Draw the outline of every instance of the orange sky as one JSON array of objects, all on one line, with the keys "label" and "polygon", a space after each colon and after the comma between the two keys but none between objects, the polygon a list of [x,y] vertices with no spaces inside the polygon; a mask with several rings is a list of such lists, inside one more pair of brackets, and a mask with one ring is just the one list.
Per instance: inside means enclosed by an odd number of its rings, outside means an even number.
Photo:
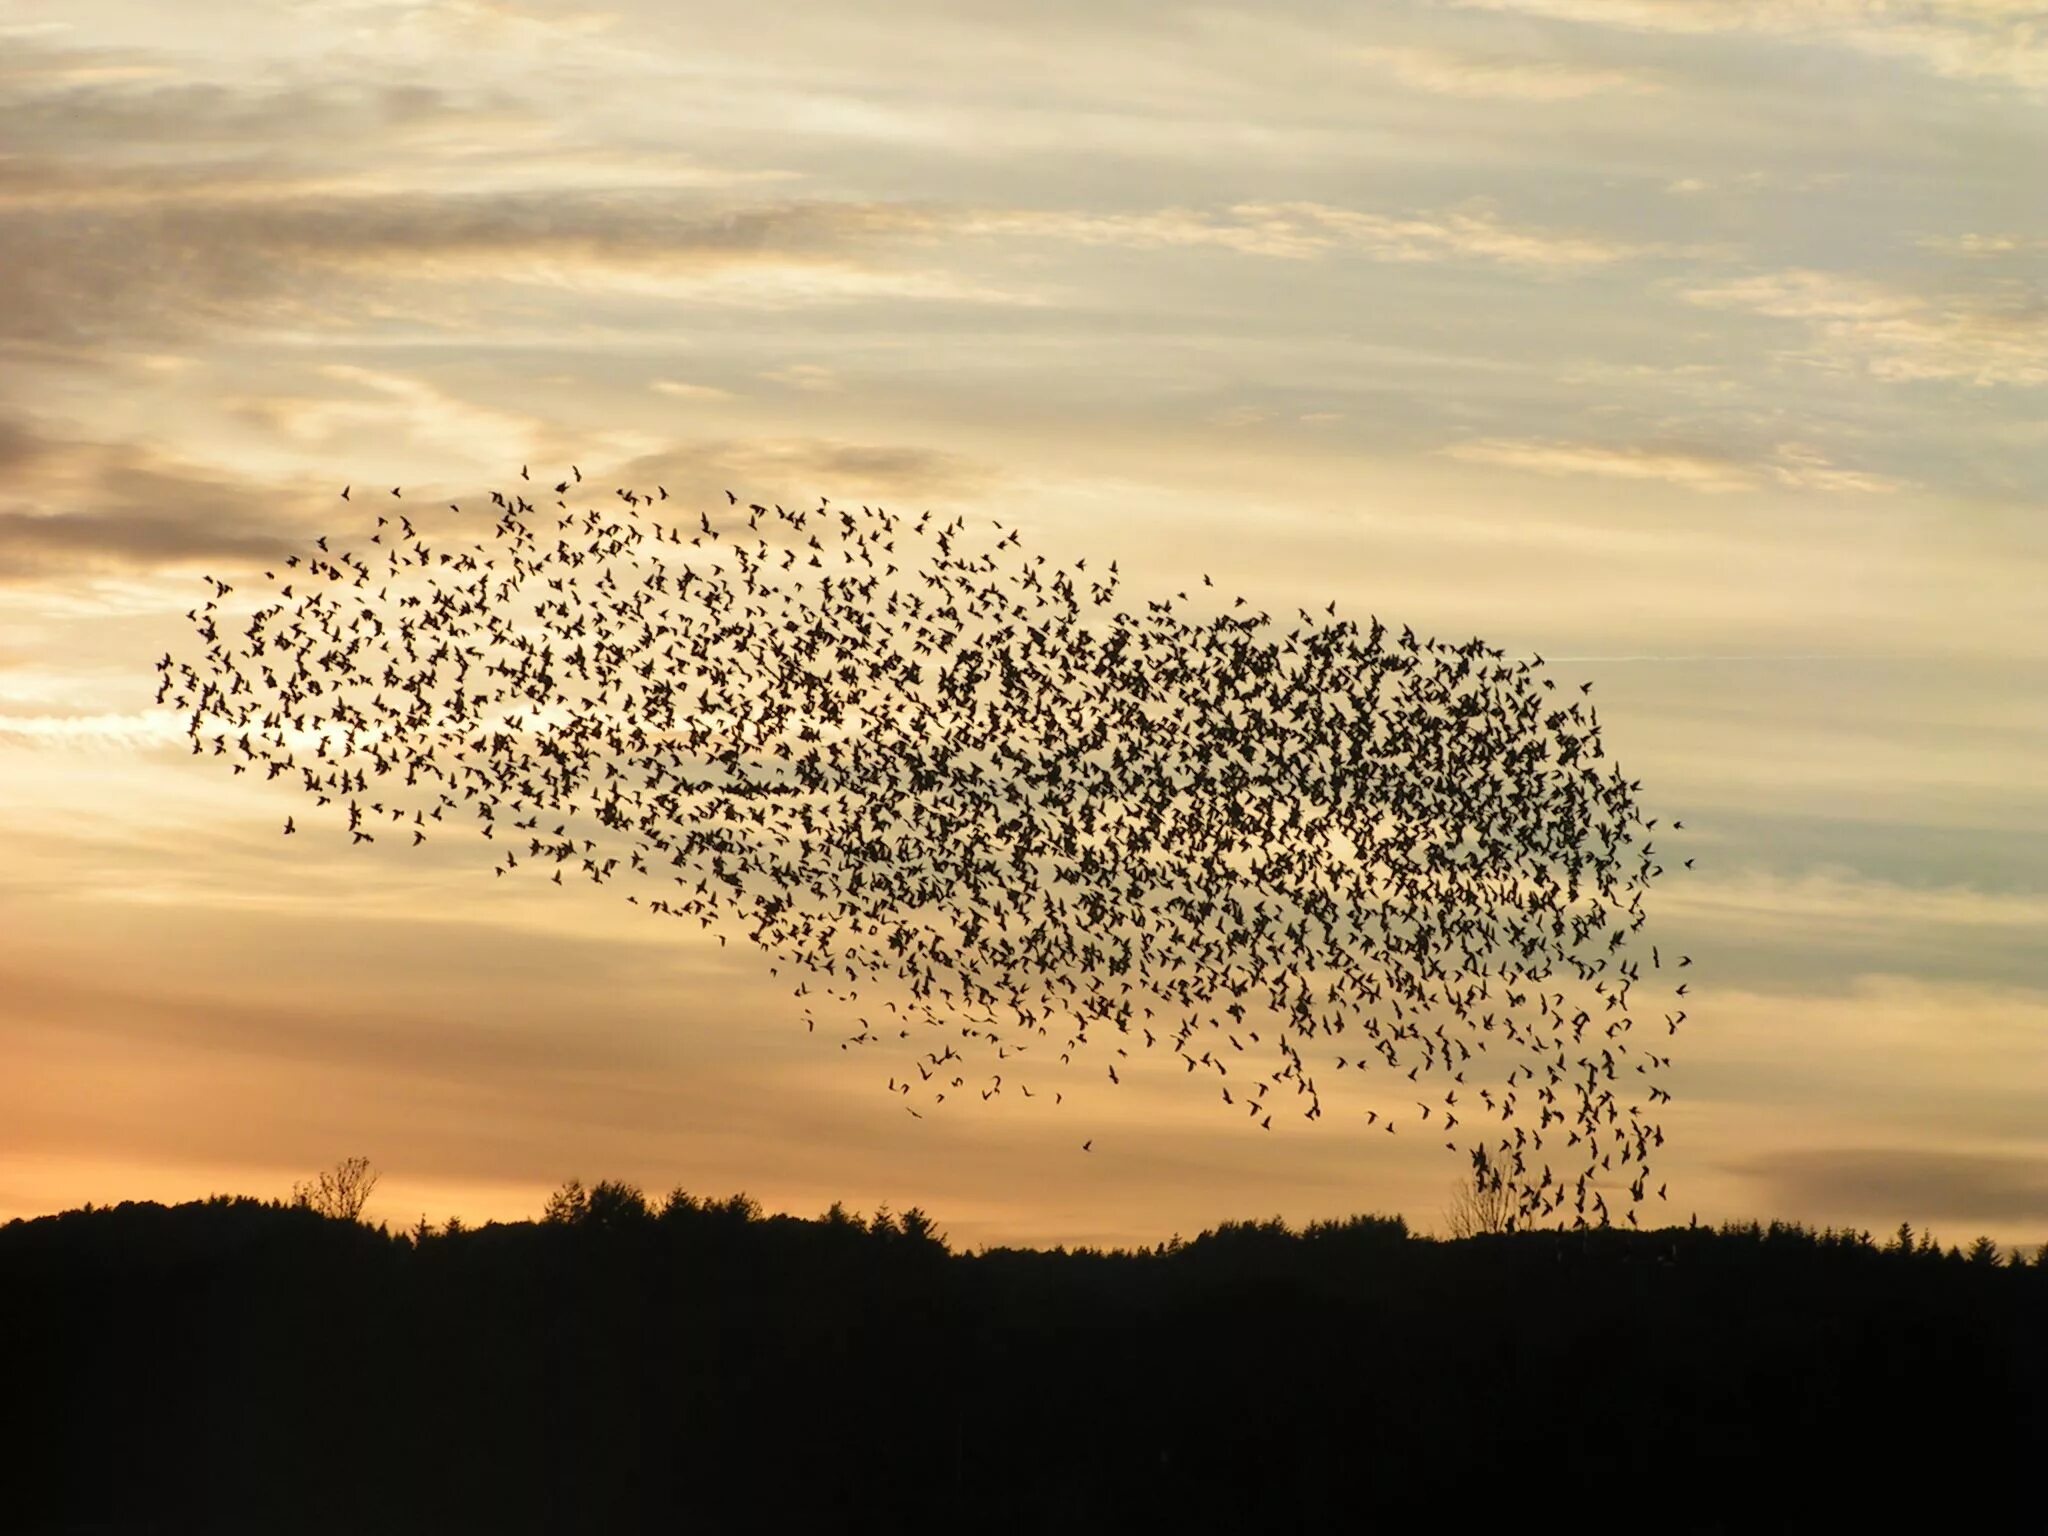
[{"label": "orange sky", "polygon": [[1077,1082],[1057,1116],[1000,1100],[912,1121],[863,1062],[816,1035],[757,958],[627,919],[619,895],[484,879],[475,860],[350,848],[334,826],[277,839],[294,793],[215,772],[149,698],[206,570],[231,579],[353,516],[341,482],[402,483],[423,502],[503,483],[525,461],[697,498],[867,502],[1000,517],[1051,558],[1118,559],[1132,600],[1210,572],[1276,613],[1323,603],[1546,657],[1558,677],[1594,679],[1609,750],[1696,839],[1698,871],[1652,893],[1657,932],[1701,960],[1696,1028],[1675,1043],[1665,1161],[1676,1219],[1777,1216],[2036,1243],[2048,1234],[2048,689],[2043,203],[2048,51],[2016,7],[1619,0],[1032,10],[784,8],[774,22],[656,7],[350,0],[272,8],[84,1],[0,35],[0,847],[0,1217],[127,1197],[273,1192],[355,1152],[384,1170],[374,1217],[525,1217],[567,1176],[754,1196],[773,1210],[922,1205],[956,1242],[1149,1242],[1235,1217],[1393,1211],[1434,1226],[1459,1169],[1440,1146],[1375,1136],[1340,1115],[1251,1134],[1158,1064],[1116,1089]]}]

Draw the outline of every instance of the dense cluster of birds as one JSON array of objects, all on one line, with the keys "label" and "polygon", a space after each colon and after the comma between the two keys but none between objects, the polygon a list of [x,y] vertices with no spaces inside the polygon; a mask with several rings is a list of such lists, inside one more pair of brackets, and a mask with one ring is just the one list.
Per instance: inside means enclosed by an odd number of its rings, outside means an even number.
[{"label": "dense cluster of birds", "polygon": [[1631,1040],[1646,888],[1663,871],[1630,781],[1606,759],[1588,684],[1560,692],[1541,660],[1302,610],[1282,621],[1212,586],[1123,607],[1117,567],[1026,556],[1017,531],[870,508],[742,505],[682,514],[662,486],[587,506],[579,468],[537,507],[526,467],[518,491],[492,493],[488,528],[454,504],[418,520],[396,486],[350,550],[326,535],[264,575],[276,594],[253,604],[217,577],[190,616],[201,648],[194,660],[161,659],[158,699],[187,717],[192,750],[301,789],[359,844],[391,837],[415,846],[464,824],[501,849],[494,871],[627,884],[641,911],[754,944],[792,974],[811,1030],[823,1009],[844,1010],[842,1049],[916,1039],[889,1092],[929,1104],[1008,1092],[1063,1102],[1044,1077],[1098,1047],[1111,1084],[1142,1042],[1209,1084],[1227,1110],[1268,1131],[1283,1106],[1322,1119],[1318,1070],[1379,1089],[1364,1125],[1428,1133],[1469,1154],[1477,1183],[1512,1195],[1517,1222],[1607,1223],[1610,1193],[1646,1198],[1669,1057],[1650,1050],[1684,1021],[1682,981],[1653,1041]]}]

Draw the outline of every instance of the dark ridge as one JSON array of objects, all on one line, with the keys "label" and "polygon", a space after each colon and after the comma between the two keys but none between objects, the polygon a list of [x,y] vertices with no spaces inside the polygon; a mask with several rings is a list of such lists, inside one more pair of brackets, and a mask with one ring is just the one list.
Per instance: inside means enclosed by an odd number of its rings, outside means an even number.
[{"label": "dark ridge", "polygon": [[0,1227],[0,1395],[10,1424],[0,1530],[25,1533],[332,1532],[1346,1530],[1425,1520],[1439,1530],[1629,1523],[1659,1531],[1756,1531],[2009,1505],[2048,1446],[2048,1267],[1996,1251],[1789,1226],[1517,1232],[1442,1243],[1373,1215],[1307,1227],[1239,1222],[1149,1250],[952,1253],[922,1211],[803,1220],[676,1192],[657,1211],[629,1185],[565,1186],[542,1222],[395,1233],[246,1197],[80,1210]]}]

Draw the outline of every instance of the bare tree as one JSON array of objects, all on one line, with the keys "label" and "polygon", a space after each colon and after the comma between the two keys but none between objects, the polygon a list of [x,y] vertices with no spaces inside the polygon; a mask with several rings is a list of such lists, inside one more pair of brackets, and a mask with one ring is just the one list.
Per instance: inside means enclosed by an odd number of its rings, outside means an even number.
[{"label": "bare tree", "polygon": [[316,1180],[299,1182],[293,1186],[293,1205],[310,1209],[329,1218],[350,1221],[358,1221],[379,1177],[366,1157],[352,1157],[319,1174]]},{"label": "bare tree", "polygon": [[1477,1166],[1456,1188],[1451,1205],[1444,1213],[1446,1230],[1452,1239],[1461,1239],[1484,1233],[1505,1233],[1513,1230],[1516,1211],[1514,1194],[1499,1174],[1489,1166]]}]

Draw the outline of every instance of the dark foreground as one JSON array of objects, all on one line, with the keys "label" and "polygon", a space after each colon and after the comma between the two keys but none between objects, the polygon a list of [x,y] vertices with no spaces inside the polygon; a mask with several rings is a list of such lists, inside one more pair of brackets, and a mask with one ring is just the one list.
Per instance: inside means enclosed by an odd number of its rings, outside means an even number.
[{"label": "dark foreground", "polygon": [[0,1228],[1,1532],[492,1532],[1309,1529],[1752,1531],[1927,1517],[2033,1530],[2048,1516],[2048,1271],[1787,1228],[1510,1235],[1439,1244],[1376,1217],[1318,1227],[1234,1226],[1155,1253],[949,1253],[921,1219],[760,1219],[748,1203],[671,1200],[659,1215],[603,1185],[547,1222],[403,1236],[248,1199],[88,1210]]}]

